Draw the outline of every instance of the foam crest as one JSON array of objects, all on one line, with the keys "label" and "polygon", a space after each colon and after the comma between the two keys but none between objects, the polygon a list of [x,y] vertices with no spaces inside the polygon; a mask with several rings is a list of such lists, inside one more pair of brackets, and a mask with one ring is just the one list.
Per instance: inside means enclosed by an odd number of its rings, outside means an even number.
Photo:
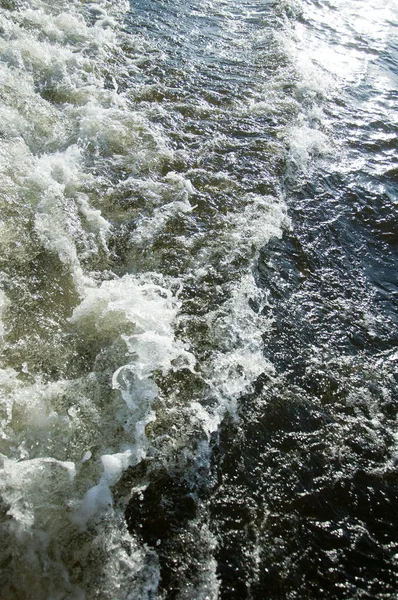
[{"label": "foam crest", "polygon": [[152,375],[158,372],[165,373],[182,368],[194,369],[195,359],[182,342],[175,338],[174,323],[180,303],[170,290],[159,283],[159,277],[146,275],[140,278],[126,275],[122,279],[103,282],[99,288],[88,290],[84,299],[74,311],[70,321],[79,331],[89,345],[95,343],[99,354],[102,347],[120,341],[124,343],[124,363],[115,370],[112,376],[112,388],[119,391],[125,403],[125,410],[119,407],[116,412],[133,444],[123,453],[102,455],[103,474],[99,482],[87,492],[78,512],[77,520],[82,526],[95,515],[112,505],[112,495],[110,489],[127,467],[145,456],[147,444],[145,426],[154,419],[152,404],[159,392]]},{"label": "foam crest", "polygon": [[[263,309],[266,304],[264,294],[258,290],[253,274],[249,273],[233,284],[229,298],[216,310],[208,314],[207,319],[212,345],[216,349],[205,371],[205,376],[212,393],[218,397],[219,404],[217,417],[213,424],[221,421],[226,411],[234,415],[238,398],[243,394],[249,392],[260,374],[266,372],[271,375],[274,371],[270,362],[264,358],[263,347],[263,334],[270,326],[270,319],[263,316]],[[274,198],[254,195],[247,196],[245,209],[228,217],[233,230],[229,235],[234,241],[233,247],[236,253],[243,247],[251,246],[253,262],[258,252],[272,237],[280,237],[284,228],[289,227],[289,220],[285,211],[285,206]],[[232,255],[226,255],[225,260],[230,261]]]},{"label": "foam crest", "polygon": [[291,129],[289,137],[290,152],[289,157],[291,162],[289,165],[289,170],[294,172],[297,170],[304,172],[308,170],[311,160],[324,156],[330,155],[332,151],[332,144],[325,133],[316,128],[304,124],[301,126],[295,127]]},{"label": "foam crest", "polygon": [[157,276],[155,274],[152,281],[150,274],[137,277],[126,275],[119,279],[103,282],[99,288],[88,290],[85,298],[75,310],[71,318],[72,323],[84,327],[88,330],[95,329],[101,334],[113,333],[123,331],[129,323],[139,334],[152,329],[163,335],[172,335],[172,321],[179,307],[178,301],[167,288],[155,282]]},{"label": "foam crest", "polygon": [[[175,339],[174,328],[174,321],[181,304],[170,290],[152,281],[149,274],[140,278],[126,275],[121,279],[104,282],[99,288],[88,290],[85,300],[75,309],[70,322],[90,337],[95,330],[96,339],[107,343],[119,337],[124,342],[126,359],[130,358],[133,362],[128,362],[117,369],[113,375],[113,388],[123,390],[123,395],[130,409],[139,399],[131,399],[131,381],[126,387],[124,382],[126,371],[138,379],[142,387],[142,382],[149,379],[156,370],[164,373],[183,365],[193,369],[196,360],[181,341]],[[153,397],[153,383],[151,383],[149,397]],[[126,334],[130,330],[130,335]]]}]

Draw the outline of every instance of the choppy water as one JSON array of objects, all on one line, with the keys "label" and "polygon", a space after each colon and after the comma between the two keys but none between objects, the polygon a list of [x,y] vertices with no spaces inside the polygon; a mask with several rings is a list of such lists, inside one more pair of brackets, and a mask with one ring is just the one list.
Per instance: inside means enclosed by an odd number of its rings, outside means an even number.
[{"label": "choppy water", "polygon": [[1,406],[0,411],[1,495],[0,598],[7,599],[195,600],[396,598],[398,593],[397,448],[398,284],[397,280],[398,8],[393,0],[285,0],[217,0],[45,1],[1,0],[0,5],[0,114]]}]

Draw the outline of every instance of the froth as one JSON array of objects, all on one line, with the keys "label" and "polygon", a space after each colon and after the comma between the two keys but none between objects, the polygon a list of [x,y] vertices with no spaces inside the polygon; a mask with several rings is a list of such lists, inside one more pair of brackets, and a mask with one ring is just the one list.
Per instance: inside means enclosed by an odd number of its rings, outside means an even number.
[{"label": "froth", "polygon": [[[36,0],[1,15],[4,34],[0,42],[0,72],[6,90],[0,112],[0,159],[3,167],[0,188],[6,199],[0,206],[8,218],[0,224],[0,245],[12,265],[3,278],[8,290],[0,298],[5,349],[8,354],[0,378],[6,400],[1,415],[1,452],[4,456],[2,493],[9,519],[4,528],[16,556],[5,590],[12,591],[11,577],[23,570],[20,591],[41,597],[91,598],[101,593],[103,597],[154,598],[159,581],[158,555],[128,533],[113,491],[124,472],[145,458],[166,467],[184,466],[186,478],[195,477],[195,464],[208,468],[211,437],[228,411],[236,417],[236,404],[264,371],[272,375],[272,365],[264,358],[262,335],[271,324],[262,314],[266,300],[259,295],[252,269],[258,250],[290,224],[281,197],[246,191],[264,187],[220,171],[218,159],[207,169],[208,152],[227,153],[238,170],[227,134],[201,141],[197,154],[190,147],[198,142],[186,132],[178,132],[179,142],[160,123],[169,116],[167,101],[158,110],[139,100],[130,73],[139,74],[148,56],[130,49],[145,43],[121,33],[120,16],[129,4],[107,1],[88,3],[59,1],[49,4]],[[256,94],[248,113],[274,117],[285,107],[290,116],[299,105],[285,94],[275,109],[268,109],[283,87],[283,72],[273,82],[270,96]],[[208,549],[196,598],[218,595],[213,537],[202,522],[199,534]],[[225,25],[234,31],[238,23],[225,2],[212,10],[226,19]],[[272,139],[266,148],[272,165],[281,159],[284,144]],[[322,147],[322,136],[295,153],[302,158]],[[241,115],[238,101],[214,112],[220,123],[232,110]],[[236,48],[249,48],[243,35],[236,40]],[[233,58],[225,42],[219,58]],[[167,271],[169,254],[176,253],[176,264]],[[281,13],[288,12],[295,2],[284,2]],[[31,582],[38,571],[42,575],[31,592]],[[176,173],[182,164],[186,174]],[[255,133],[262,144],[262,132]]]},{"label": "froth", "polygon": [[[124,469],[144,454],[145,424],[150,416],[150,403],[157,391],[152,372],[176,367],[177,360],[194,365],[189,351],[174,339],[171,322],[179,305],[167,287],[153,280],[139,281],[129,276],[120,280],[106,270],[110,254],[107,246],[112,225],[103,213],[102,192],[120,178],[120,168],[140,173],[157,166],[170,152],[161,136],[153,132],[144,118],[133,112],[115,82],[111,88],[104,86],[110,59],[117,64],[121,55],[118,20],[127,3],[99,2],[95,4],[22,2],[16,11],[1,9],[0,72],[3,93],[0,114],[1,211],[0,246],[7,263],[1,280],[8,290],[0,294],[1,330],[4,368],[0,372],[0,384],[4,400],[0,414],[1,494],[4,511],[2,560],[8,560],[9,570],[2,578],[2,592],[12,598],[14,594],[81,599],[95,595],[99,585],[107,597],[116,596],[121,586],[142,599],[154,592],[159,578],[156,564],[125,530],[121,516],[113,507],[111,489]],[[135,422],[120,392],[120,370],[112,390],[112,373],[125,365],[137,382],[134,404],[139,414]],[[82,360],[68,372],[68,363],[76,359],[74,344],[94,359],[87,374]],[[92,571],[82,569],[94,556],[103,573],[101,585]],[[127,585],[138,572],[147,573],[137,585]],[[101,373],[101,360],[106,352],[111,364]]]}]

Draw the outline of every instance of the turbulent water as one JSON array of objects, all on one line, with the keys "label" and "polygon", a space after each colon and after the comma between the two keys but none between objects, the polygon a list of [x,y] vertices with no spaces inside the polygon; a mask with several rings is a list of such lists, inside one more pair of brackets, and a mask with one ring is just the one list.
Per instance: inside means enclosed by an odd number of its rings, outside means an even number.
[{"label": "turbulent water", "polygon": [[398,597],[398,393],[398,219],[398,8],[394,0],[101,0],[0,0],[0,389],[0,600],[217,600],[393,599]]}]

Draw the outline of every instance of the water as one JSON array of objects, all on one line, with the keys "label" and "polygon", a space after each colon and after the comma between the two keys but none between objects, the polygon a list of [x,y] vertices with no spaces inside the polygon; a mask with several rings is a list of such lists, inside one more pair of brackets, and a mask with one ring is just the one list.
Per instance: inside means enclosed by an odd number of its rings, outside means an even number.
[{"label": "water", "polygon": [[398,13],[394,2],[352,0],[264,2],[253,0],[190,2],[145,0],[84,2],[3,0],[0,4],[0,80],[1,410],[0,414],[1,498],[0,596],[5,599],[222,599],[396,598],[398,589],[397,480],[397,183]]}]

